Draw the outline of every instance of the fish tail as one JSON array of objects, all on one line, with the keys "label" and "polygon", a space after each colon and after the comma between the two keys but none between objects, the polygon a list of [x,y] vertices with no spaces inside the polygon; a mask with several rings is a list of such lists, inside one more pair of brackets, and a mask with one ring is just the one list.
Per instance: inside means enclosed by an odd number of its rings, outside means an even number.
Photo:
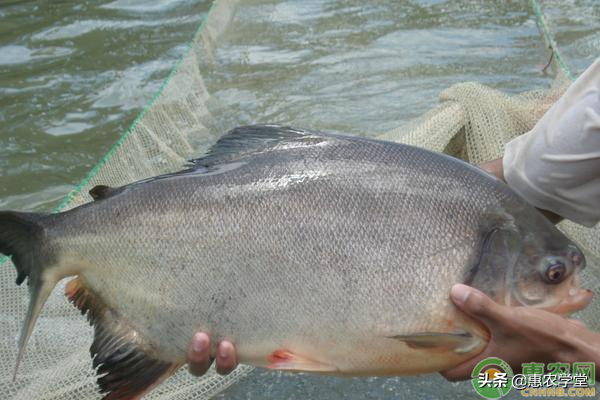
[{"label": "fish tail", "polygon": [[94,340],[90,350],[93,360],[93,366],[99,376],[97,382],[105,400],[129,400],[138,399],[159,383],[174,373],[184,362],[175,362],[161,359],[152,351],[153,347],[143,335],[128,324],[117,311],[109,307],[98,293],[94,292],[86,283],[79,268],[67,264],[59,256],[56,244],[51,241],[48,234],[52,229],[59,214],[41,214],[4,211],[0,213],[0,253],[10,256],[17,270],[16,284],[20,285],[27,278],[30,296],[29,306],[19,341],[19,347],[13,380],[16,376],[17,371],[33,328],[43,306],[59,280],[70,275],[79,275],[66,284],[66,296],[83,314],[87,314],[88,320],[94,327]]},{"label": "fish tail", "polygon": [[27,277],[30,297],[29,306],[19,340],[19,348],[13,377],[14,381],[20,363],[23,357],[26,346],[40,312],[48,297],[59,280],[63,277],[56,274],[52,268],[55,263],[56,258],[50,247],[46,245],[46,230],[43,224],[53,216],[44,214],[3,211],[0,215],[0,253],[12,257],[12,261],[17,270],[16,285],[22,284]]}]

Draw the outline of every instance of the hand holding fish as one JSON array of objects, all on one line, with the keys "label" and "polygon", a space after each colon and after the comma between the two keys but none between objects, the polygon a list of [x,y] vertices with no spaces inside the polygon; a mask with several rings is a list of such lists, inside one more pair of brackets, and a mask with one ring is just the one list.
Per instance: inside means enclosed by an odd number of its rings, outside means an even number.
[{"label": "hand holding fish", "polygon": [[[500,357],[509,364],[515,373],[521,370],[521,364],[531,362],[591,362],[600,363],[600,334],[588,330],[580,321],[568,319],[550,312],[532,307],[509,307],[498,304],[478,290],[458,283],[452,288],[451,298],[462,311],[483,323],[491,333],[491,338],[486,348],[475,357],[442,373],[445,378],[451,381],[470,379],[474,367],[482,360],[489,357]],[[600,370],[595,376],[600,378]]]},{"label": "hand holding fish", "polygon": [[[205,374],[212,364],[213,360],[210,354],[210,338],[205,332],[197,332],[193,337],[187,356],[188,368],[191,373],[196,376],[201,376]],[[224,340],[219,343],[216,354],[216,369],[217,373],[224,375],[228,374],[236,368],[237,362],[235,347],[231,342]]]},{"label": "hand holding fish", "polygon": [[[565,318],[549,312],[533,308],[511,307],[499,305],[478,290],[458,283],[453,287],[450,297],[461,310],[485,324],[492,334],[491,340],[485,350],[477,356],[449,370],[442,372],[443,377],[451,381],[470,379],[473,368],[483,359],[499,355],[510,364],[514,371],[520,370],[521,363],[535,361],[554,362],[558,360],[563,362],[590,361],[600,362],[600,334],[589,331],[580,321]],[[188,354],[189,371],[196,376],[201,376],[207,371],[213,361],[210,356],[210,340],[207,334],[198,331],[194,336]],[[235,348],[230,341],[222,341],[218,346],[216,360],[216,369],[219,374],[230,374],[237,366]]]}]

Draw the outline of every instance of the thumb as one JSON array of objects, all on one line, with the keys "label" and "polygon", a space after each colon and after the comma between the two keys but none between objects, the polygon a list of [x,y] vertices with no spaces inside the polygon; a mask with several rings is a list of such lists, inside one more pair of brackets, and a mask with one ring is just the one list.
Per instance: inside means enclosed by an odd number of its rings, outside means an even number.
[{"label": "thumb", "polygon": [[456,284],[451,288],[450,297],[457,307],[468,315],[479,320],[489,327],[495,325],[504,320],[502,307],[496,303],[482,292],[478,290],[463,284]]}]

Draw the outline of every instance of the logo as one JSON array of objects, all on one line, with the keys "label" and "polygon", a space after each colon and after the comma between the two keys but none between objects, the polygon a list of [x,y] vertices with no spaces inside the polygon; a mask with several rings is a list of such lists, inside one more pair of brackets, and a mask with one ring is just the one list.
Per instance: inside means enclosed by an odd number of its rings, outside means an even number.
[{"label": "logo", "polygon": [[579,362],[573,364],[573,372],[575,376],[586,376],[588,386],[595,386],[595,363],[591,362],[585,363]]},{"label": "logo", "polygon": [[476,365],[471,376],[474,389],[483,397],[487,399],[498,399],[507,395],[511,389],[517,390],[525,397],[544,397],[548,396],[569,397],[595,397],[595,364],[591,362],[579,362],[571,364],[558,362],[548,364],[531,362],[522,364],[522,373],[515,375],[509,365],[504,361],[498,358],[487,358]]},{"label": "logo", "polygon": [[506,396],[512,387],[512,379],[514,375],[512,370],[508,364],[499,358],[487,358],[476,365],[472,373],[472,382],[475,389],[481,396],[487,399],[497,399]]}]

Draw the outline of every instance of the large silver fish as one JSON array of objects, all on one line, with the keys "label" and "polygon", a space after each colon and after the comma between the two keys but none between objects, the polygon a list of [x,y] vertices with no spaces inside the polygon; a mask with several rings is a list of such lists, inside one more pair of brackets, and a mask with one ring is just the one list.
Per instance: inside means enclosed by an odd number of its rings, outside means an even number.
[{"label": "large silver fish", "polygon": [[417,374],[447,369],[479,353],[490,338],[485,328],[457,311],[447,297],[453,283],[462,282],[477,287],[502,304],[534,306],[565,314],[587,306],[592,293],[579,287],[577,276],[586,263],[580,250],[547,220],[502,183],[474,167],[450,157],[406,145],[271,126],[237,128],[217,142],[208,155],[184,171],[139,182],[119,188],[95,187],[91,193],[96,201],[60,214],[48,215],[0,212],[0,252],[11,255],[18,272],[18,285],[28,276],[31,302],[20,343],[19,361],[42,305],[58,281],[67,276],[77,276],[67,284],[67,296],[86,314],[96,329],[91,351],[101,390],[109,400],[137,398],[185,363],[186,351],[195,330],[209,331],[214,344],[226,337],[235,343],[239,361],[268,368],[345,375],[388,375]]}]

